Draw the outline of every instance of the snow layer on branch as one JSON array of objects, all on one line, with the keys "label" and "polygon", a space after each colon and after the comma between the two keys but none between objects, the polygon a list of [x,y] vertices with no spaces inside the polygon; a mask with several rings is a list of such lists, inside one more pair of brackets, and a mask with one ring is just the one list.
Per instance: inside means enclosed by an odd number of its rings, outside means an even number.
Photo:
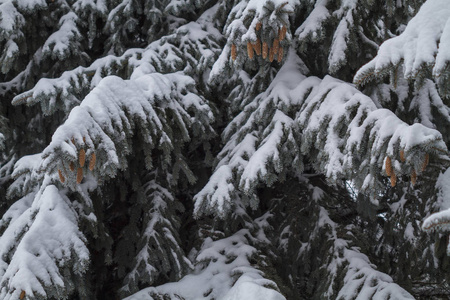
[{"label": "snow layer on branch", "polygon": [[445,124],[450,124],[450,108],[445,104],[446,100],[439,94],[438,87],[434,81],[430,79],[424,79],[419,89],[411,89],[411,84],[402,74],[403,70],[403,66],[399,66],[397,74],[393,76],[390,84],[378,84],[371,90],[369,95],[378,107],[387,107],[391,108],[395,107],[395,114],[401,116],[410,122],[413,121],[421,124],[427,127],[439,130],[442,134],[444,141],[448,144],[449,139],[448,128]]},{"label": "snow layer on branch", "polygon": [[2,1],[0,5],[0,41],[4,40],[8,36],[10,36],[13,31],[17,30],[17,26],[22,26],[25,21],[22,14],[19,13],[11,0],[9,1]]},{"label": "snow layer on branch", "polygon": [[243,187],[243,191],[251,191],[253,187],[252,186],[258,179],[262,179],[267,176],[269,171],[266,166],[272,162],[275,171],[280,172],[282,171],[281,160],[280,154],[278,148],[284,141],[285,130],[289,130],[292,126],[293,120],[278,109],[273,116],[272,121],[267,131],[268,132],[267,136],[263,139],[259,147],[251,156],[246,167],[245,167],[241,176],[240,186]]},{"label": "snow layer on branch", "polygon": [[136,232],[136,227],[130,226],[123,231],[128,235],[122,244],[120,242],[116,249],[129,253],[129,245],[134,241],[133,237],[138,239],[136,256],[133,258],[132,269],[127,274],[124,280],[124,285],[120,290],[121,293],[129,295],[138,291],[140,286],[148,286],[153,284],[161,274],[170,275],[170,280],[178,280],[183,276],[194,268],[192,264],[185,255],[183,250],[180,246],[181,243],[179,235],[180,222],[175,215],[182,211],[182,207],[169,190],[163,187],[155,180],[151,180],[145,184],[145,190],[147,205],[143,207],[138,207],[143,210],[136,214],[139,219],[138,223],[143,223],[144,225],[141,231]]},{"label": "snow layer on branch", "polygon": [[445,172],[440,174],[436,182],[436,187],[438,191],[438,197],[437,202],[439,206],[440,209],[443,210],[450,209],[450,168],[445,171]]},{"label": "snow layer on branch", "polygon": [[[10,225],[15,226],[15,230],[10,231],[18,233],[17,229],[24,225],[20,222],[26,221],[26,218],[21,217],[25,211],[30,208],[35,196],[35,193],[31,193],[16,201],[5,213],[0,220],[0,231],[1,235],[0,239],[6,240],[7,238],[3,237],[3,235]],[[8,244],[12,245],[11,243],[5,242],[1,244],[1,248],[0,252],[4,253],[6,248],[8,248]],[[1,277],[6,268],[0,272]],[[22,218],[22,221],[16,222],[19,218]],[[4,263],[4,261],[0,259],[0,264]],[[23,225],[17,225],[21,224]]]},{"label": "snow layer on branch", "polygon": [[[240,32],[246,34],[242,37],[242,41],[250,40],[255,41],[256,39],[256,24],[259,22],[266,22],[274,27],[279,24],[285,25],[289,24],[288,15],[286,12],[293,12],[294,8],[301,4],[299,0],[248,0],[242,2],[234,7],[232,12],[231,12],[227,22],[229,24],[225,29],[228,35],[234,37]],[[251,24],[247,29],[244,25],[245,20],[251,20]],[[281,13],[282,9],[286,13]],[[278,21],[277,18],[281,18]]]},{"label": "snow layer on branch", "polygon": [[0,132],[0,150],[3,150],[5,146],[4,145],[5,138],[4,134]]},{"label": "snow layer on branch", "polygon": [[[242,41],[250,40],[255,41],[256,39],[255,27],[258,22],[263,22],[269,24],[276,29],[276,26],[280,28],[289,24],[288,12],[293,12],[294,8],[300,4],[300,0],[267,0],[263,1],[257,0],[249,0],[242,13],[242,15],[238,14],[236,15],[242,23],[247,19],[253,19],[249,29],[242,38]],[[232,23],[229,28],[233,28]]]},{"label": "snow layer on branch", "polygon": [[341,19],[334,33],[331,47],[329,56],[328,57],[328,63],[330,72],[333,74],[337,72],[341,66],[347,62],[346,52],[349,45],[349,39],[350,29],[355,27],[353,16],[355,7],[356,9],[357,1],[355,0],[348,0],[343,3],[342,7],[338,11],[334,12],[334,16]]},{"label": "snow layer on branch", "polygon": [[[306,68],[300,58],[292,52],[279,72],[265,92],[260,94],[250,103],[232,120],[224,130],[222,138],[226,143],[217,158],[218,165],[208,184],[194,197],[197,215],[213,212],[223,217],[233,206],[232,200],[236,198],[235,191],[240,189],[250,198],[246,204],[256,208],[258,202],[254,197],[253,192],[257,184],[261,181],[265,182],[269,185],[276,181],[277,173],[282,173],[285,169],[287,163],[294,172],[301,168],[300,152],[297,146],[293,129],[293,117],[299,104],[297,100],[298,95],[304,95],[311,86],[315,84],[316,80],[306,80],[302,73]],[[299,82],[305,82],[301,88],[296,88]],[[230,186],[230,182],[234,183],[234,187]],[[233,173],[237,173],[234,178]]]},{"label": "snow layer on branch", "polygon": [[26,195],[39,185],[43,178],[43,174],[40,172],[40,168],[42,161],[42,153],[37,154],[24,156],[15,163],[13,172],[11,175],[14,181],[8,188],[8,197],[18,196],[22,197]]},{"label": "snow layer on branch", "polygon": [[363,300],[367,299],[382,300],[386,299],[405,300],[410,300],[415,298],[413,296],[397,284],[393,282],[393,279],[388,275],[376,270],[376,267],[372,264],[367,256],[359,251],[356,247],[350,247],[348,240],[338,237],[338,224],[331,220],[325,208],[320,207],[319,219],[317,225],[319,227],[327,227],[331,230],[329,238],[333,243],[330,248],[329,257],[332,257],[327,267],[329,271],[329,277],[325,280],[330,280],[328,296],[332,295],[333,286],[342,279],[339,273],[339,268],[344,267],[344,276],[341,287],[336,298],[339,300]]},{"label": "snow layer on branch", "polygon": [[31,90],[18,95],[13,99],[12,103],[16,105],[25,103],[31,105],[46,99],[49,103],[48,107],[57,105],[56,101],[64,99],[70,102],[76,100],[75,104],[70,105],[65,104],[65,111],[69,111],[76,104],[79,104],[80,100],[78,100],[74,97],[79,94],[83,87],[89,89],[95,87],[105,75],[101,73],[105,73],[109,75],[107,71],[112,69],[115,66],[120,66],[126,61],[133,65],[133,64],[141,54],[142,50],[136,49],[131,49],[119,57],[111,55],[98,59],[90,67],[79,67],[73,70],[64,72],[59,78],[41,78],[38,82]]},{"label": "snow layer on branch", "polygon": [[67,166],[71,162],[77,165],[78,161],[78,153],[82,148],[86,153],[86,158],[96,152],[96,174],[102,176],[114,176],[117,168],[126,169],[126,155],[130,152],[131,140],[136,128],[140,129],[143,141],[146,145],[146,157],[147,167],[151,167],[152,161],[151,150],[156,147],[160,148],[166,153],[168,148],[172,149],[175,142],[187,142],[190,138],[189,130],[193,128],[198,130],[195,134],[212,134],[213,130],[210,125],[213,120],[213,115],[205,101],[194,93],[194,80],[190,77],[179,73],[163,75],[158,73],[154,73],[131,80],[123,80],[114,76],[106,77],[86,98],[79,107],[73,109],[65,123],[56,130],[50,143],[43,153],[44,158],[43,167],[48,173],[60,169],[71,184],[75,183],[75,174],[68,171]]},{"label": "snow layer on branch", "polygon": [[10,224],[0,237],[0,255],[2,259],[0,263],[0,297],[5,300],[18,299],[20,293],[24,291],[28,297],[53,297],[61,299],[66,297],[72,290],[79,288],[70,284],[70,278],[66,277],[71,273],[77,276],[82,276],[88,266],[89,253],[85,244],[86,240],[83,234],[79,231],[77,214],[71,206],[71,201],[53,185],[45,185],[36,195],[32,194],[17,202],[3,218]]},{"label": "snow layer on branch", "polygon": [[[224,129],[222,138],[226,144],[218,155],[216,173],[212,175],[213,181],[194,197],[197,213],[214,212],[219,215],[227,214],[221,210],[232,206],[232,204],[222,205],[223,201],[210,201],[220,195],[220,199],[233,199],[233,193],[239,190],[251,198],[246,205],[256,206],[257,202],[252,193],[259,183],[264,183],[269,186],[278,180],[282,180],[288,171],[299,176],[303,167],[303,155],[308,156],[317,170],[323,173],[332,181],[340,179],[353,179],[358,188],[365,192],[373,191],[383,187],[384,162],[387,156],[392,157],[395,174],[410,174],[412,169],[421,170],[425,155],[446,152],[446,146],[439,132],[419,124],[409,125],[402,121],[392,112],[386,109],[378,109],[373,101],[351,85],[329,76],[321,80],[316,77],[303,75],[306,68],[298,56],[291,50],[285,63],[267,89],[244,107],[242,111]],[[228,188],[231,176],[223,177],[224,169],[230,169],[233,174],[234,188]],[[399,153],[402,149],[405,154],[405,163],[400,163]],[[227,188],[218,184],[226,184]]]},{"label": "snow layer on branch", "polygon": [[107,11],[107,6],[106,1],[108,0],[78,0],[74,3],[73,7],[74,7],[76,11],[85,10],[92,9],[90,10],[95,10],[101,13],[106,13]]},{"label": "snow layer on branch", "polygon": [[373,265],[371,265],[367,256],[354,250],[346,249],[344,251],[344,257],[348,262],[348,264],[343,286],[339,292],[337,299],[342,300],[365,299],[382,300],[387,299],[400,300],[415,299],[412,295],[395,283],[394,283],[392,278],[386,274],[375,270]]},{"label": "snow layer on branch", "polygon": [[300,27],[296,30],[295,34],[299,40],[303,40],[307,38],[314,40],[319,40],[323,38],[323,34],[321,32],[323,27],[322,24],[331,16],[326,6],[328,4],[328,0],[319,0],[315,2],[314,8]]},{"label": "snow layer on branch", "polygon": [[16,4],[19,9],[28,12],[30,12],[34,10],[38,10],[44,8],[48,7],[47,6],[46,0],[20,0],[22,1],[17,1],[17,4]]},{"label": "snow layer on branch", "polygon": [[261,280],[260,276],[256,276],[242,275],[222,300],[239,300],[243,299],[248,300],[258,300],[262,299],[267,300],[284,300],[287,299],[275,290],[269,289],[261,286],[261,283],[268,283],[267,280]]},{"label": "snow layer on branch", "polygon": [[58,78],[41,78],[32,89],[15,96],[12,102],[15,105],[26,104],[30,106],[40,102],[45,114],[51,114],[57,110],[62,110],[67,113],[74,107],[80,104],[81,100],[93,89],[97,86],[102,79],[110,75],[119,75],[125,79],[132,79],[156,72],[165,73],[171,73],[183,70],[188,74],[196,77],[212,66],[214,62],[220,47],[217,41],[221,36],[217,29],[210,25],[208,20],[201,24],[193,22],[179,27],[174,33],[152,43],[144,49],[137,48],[128,50],[121,56],[108,55],[97,60],[87,67],[81,67],[65,72]]},{"label": "snow layer on branch", "polygon": [[442,139],[440,132],[426,127],[420,124],[414,124],[410,126],[402,121],[392,112],[386,109],[377,109],[372,100],[347,83],[338,80],[328,76],[309,94],[298,116],[297,120],[303,132],[302,141],[302,151],[307,153],[314,149],[318,153],[315,159],[315,163],[318,169],[323,171],[332,180],[345,177],[355,179],[358,186],[364,190],[370,187],[375,187],[377,178],[382,172],[385,156],[400,160],[398,155],[401,149],[405,154],[406,164],[395,164],[395,174],[409,174],[411,167],[420,171],[424,155],[428,153],[439,153],[439,149],[446,152],[446,146]]},{"label": "snow layer on branch", "polygon": [[12,63],[19,54],[19,48],[16,42],[18,38],[23,37],[23,33],[19,30],[24,26],[25,20],[23,15],[17,10],[12,1],[6,1],[1,3],[0,4],[0,45],[4,45],[3,46],[0,53],[0,60],[2,63],[0,70],[1,73],[7,73],[12,67]]},{"label": "snow layer on branch", "polygon": [[[422,124],[428,127],[433,128],[439,129],[443,134],[445,139],[445,129],[440,126],[435,122],[443,118],[446,122],[450,122],[450,107],[447,106],[439,94],[435,83],[429,79],[425,79],[421,88],[415,94],[412,100],[410,109],[416,108]],[[434,113],[437,112],[438,114]]]},{"label": "snow layer on branch", "polygon": [[[18,64],[23,63],[18,61],[19,55],[29,50],[26,44],[27,42],[31,43],[32,42],[25,40],[30,37],[25,36],[30,30],[28,23],[28,18],[33,18],[32,14],[39,14],[40,12],[48,7],[45,0],[25,0],[21,1],[11,0],[0,1],[0,73],[6,74],[10,71],[16,69]],[[39,20],[43,23],[49,20]],[[29,48],[36,47],[30,45]]]},{"label": "snow layer on branch", "polygon": [[[437,204],[441,211],[433,214],[424,220],[422,227],[425,231],[430,231],[434,230],[443,232],[450,231],[450,167],[445,172],[440,174],[436,183],[436,188],[438,192],[437,199]],[[450,247],[448,253],[450,256]]]},{"label": "snow layer on branch", "polygon": [[422,224],[422,228],[427,231],[435,230],[438,231],[447,232],[445,231],[450,231],[450,208],[433,214],[424,220],[424,223]]},{"label": "snow layer on branch", "polygon": [[[137,57],[141,55],[142,50],[136,49],[131,49],[119,57],[111,55],[98,59],[90,67],[79,67],[73,70],[64,72],[59,78],[41,78],[31,90],[24,92],[14,97],[12,101],[14,105],[24,104],[31,105],[41,102],[45,114],[50,114],[59,109],[68,112],[75,106],[81,102],[80,96],[97,86],[101,79],[108,75],[113,71],[114,67],[121,66],[127,61],[130,68],[135,67],[134,63],[137,61]],[[153,68],[150,72],[154,72]]]},{"label": "snow layer on branch", "polygon": [[226,211],[230,211],[233,204],[232,200],[235,192],[235,188],[233,184],[233,177],[231,169],[228,165],[223,165],[216,170],[210,178],[206,186],[196,195],[196,199],[200,199],[196,203],[194,211],[194,215],[199,215],[200,212],[208,214],[213,212],[211,207],[217,208],[217,212],[221,217],[225,217],[224,212]]},{"label": "snow layer on branch", "polygon": [[76,25],[78,18],[76,14],[72,12],[69,12],[61,18],[59,24],[60,28],[49,36],[45,42],[42,49],[43,55],[49,55],[55,58],[56,57],[62,60],[69,57],[70,52],[74,50],[78,50],[79,46],[78,41],[82,39],[82,37]]},{"label": "snow layer on branch", "polygon": [[[222,54],[215,64],[210,79],[212,81],[218,81],[221,72],[232,75],[232,70],[241,68],[245,62],[255,61],[254,66],[258,65],[266,65],[276,59],[279,63],[284,59],[283,53],[287,53],[292,40],[289,17],[300,4],[300,0],[244,0],[234,5],[228,16],[226,25],[224,29],[224,33],[227,39],[227,43],[223,49]],[[267,49],[272,49],[272,55],[270,60],[268,53],[264,54],[264,44]],[[256,51],[256,58],[249,52],[253,53]],[[255,50],[257,46],[261,50]],[[251,48],[249,43],[254,44]],[[283,34],[279,33],[284,30]]]},{"label": "snow layer on branch", "polygon": [[404,76],[407,78],[415,78],[427,69],[432,69],[432,74],[439,82],[439,77],[449,78],[443,74],[450,72],[449,68],[450,56],[450,3],[446,0],[428,0],[423,5],[417,14],[407,25],[403,33],[398,36],[384,42],[380,47],[377,56],[371,61],[360,69],[355,76],[354,81],[359,84],[364,84],[373,78],[378,76],[382,77],[390,70],[397,67],[400,63],[404,63]]},{"label": "snow layer on branch", "polygon": [[186,14],[193,13],[195,13],[195,10],[202,7],[203,4],[204,6],[204,1],[202,0],[172,0],[167,5],[164,11],[169,14],[174,16],[181,17]]},{"label": "snow layer on branch", "polygon": [[256,249],[249,245],[248,234],[248,230],[242,230],[229,237],[215,241],[210,238],[206,239],[196,259],[196,269],[193,274],[186,275],[179,281],[145,289],[123,300],[149,300],[158,299],[158,295],[165,295],[171,299],[197,300],[204,299],[249,300],[258,299],[283,300],[286,298],[278,292],[276,284],[272,281],[264,278],[264,274],[250,264],[249,259],[256,254]]}]

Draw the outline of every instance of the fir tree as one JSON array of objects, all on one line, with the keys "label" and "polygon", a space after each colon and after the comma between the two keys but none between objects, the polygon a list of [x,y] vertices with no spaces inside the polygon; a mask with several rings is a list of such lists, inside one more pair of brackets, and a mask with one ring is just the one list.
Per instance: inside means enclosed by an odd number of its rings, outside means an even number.
[{"label": "fir tree", "polygon": [[368,0],[263,0],[219,1],[177,0],[80,0],[30,1],[0,0],[0,299],[274,299],[426,299],[450,296],[448,271],[450,219],[448,138],[450,119],[450,54],[450,4],[445,0],[409,0],[380,2]]}]

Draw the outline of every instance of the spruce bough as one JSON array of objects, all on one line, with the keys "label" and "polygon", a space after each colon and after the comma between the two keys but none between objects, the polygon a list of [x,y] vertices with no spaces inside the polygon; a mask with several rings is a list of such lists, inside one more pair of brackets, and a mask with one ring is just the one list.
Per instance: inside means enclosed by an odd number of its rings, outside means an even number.
[{"label": "spruce bough", "polygon": [[160,0],[0,1],[0,299],[279,299],[424,299],[448,296],[450,206],[448,141],[450,120],[449,94],[450,4],[444,0],[410,1],[351,1],[247,0],[237,1]]}]

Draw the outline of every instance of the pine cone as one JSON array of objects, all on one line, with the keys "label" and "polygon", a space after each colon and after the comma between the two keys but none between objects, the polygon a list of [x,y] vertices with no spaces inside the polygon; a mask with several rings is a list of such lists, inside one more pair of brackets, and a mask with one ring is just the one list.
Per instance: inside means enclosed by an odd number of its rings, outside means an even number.
[{"label": "pine cone", "polygon": [[274,48],[272,48],[274,47],[270,48],[269,55],[269,61],[272,62],[273,62],[274,58]]},{"label": "pine cone", "polygon": [[80,184],[83,178],[83,172],[82,168],[78,168],[77,173],[77,179],[76,177],[77,184]]},{"label": "pine cone", "polygon": [[231,49],[231,57],[233,61],[236,60],[237,54],[236,45],[234,44],[232,44]]},{"label": "pine cone", "polygon": [[253,47],[251,43],[249,42],[247,42],[247,47],[248,57],[251,59],[253,59],[254,55]]},{"label": "pine cone", "polygon": [[24,299],[24,298],[26,294],[24,290],[22,290],[20,295],[19,298],[20,300]]},{"label": "pine cone", "polygon": [[395,173],[392,173],[391,177],[390,178],[391,186],[394,187],[396,186],[397,181],[397,177]]},{"label": "pine cone", "polygon": [[70,162],[69,164],[69,168],[72,172],[73,171],[75,170],[75,166],[73,162]]},{"label": "pine cone", "polygon": [[263,42],[262,55],[263,59],[266,59],[268,56],[268,46],[267,42]]},{"label": "pine cone", "polygon": [[385,162],[385,168],[387,176],[392,176],[392,174],[394,174],[392,167],[392,162],[390,157],[388,156],[387,155]]},{"label": "pine cone", "polygon": [[279,40],[275,38],[273,42],[273,47],[272,47],[274,50],[273,49],[274,53],[274,54],[278,54],[279,48]]},{"label": "pine cone", "polygon": [[255,27],[255,28],[258,32],[261,28],[262,26],[262,23],[260,22],[258,22]]},{"label": "pine cone", "polygon": [[86,154],[84,149],[81,149],[79,153],[79,163],[81,167],[83,167],[85,163],[86,158]]},{"label": "pine cone", "polygon": [[259,38],[258,38],[255,43],[254,45],[253,43],[253,48],[258,56],[261,55],[261,42]]},{"label": "pine cone", "polygon": [[64,183],[65,182],[65,178],[61,170],[59,169],[58,168],[58,172],[59,178],[61,183]]},{"label": "pine cone", "polygon": [[278,63],[282,63],[281,62],[283,58],[283,48],[281,47],[279,47],[278,54],[277,53],[278,60],[277,58]]},{"label": "pine cone", "polygon": [[89,170],[93,171],[92,170],[94,169],[96,161],[96,155],[94,151],[91,155],[89,165]]}]

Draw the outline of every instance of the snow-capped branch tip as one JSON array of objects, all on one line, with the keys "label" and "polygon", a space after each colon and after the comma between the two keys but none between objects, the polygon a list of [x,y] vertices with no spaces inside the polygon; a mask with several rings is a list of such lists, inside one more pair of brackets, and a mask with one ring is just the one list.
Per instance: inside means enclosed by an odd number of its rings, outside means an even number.
[{"label": "snow-capped branch tip", "polygon": [[[259,1],[250,0],[241,16],[238,11],[234,11],[234,15],[240,15],[240,18],[232,21],[226,30],[229,37],[230,53],[231,60],[242,62],[248,59],[252,60],[256,58],[261,65],[264,61],[271,62],[275,60],[279,63],[282,62],[289,47],[291,40],[288,15],[293,13],[293,6],[297,5],[296,1],[264,1],[264,3],[256,3]],[[235,8],[240,10],[240,7]]]},{"label": "snow-capped branch tip", "polygon": [[[426,218],[422,225],[422,230],[429,232],[434,232],[432,231],[441,232],[450,232],[450,209],[449,209],[430,215],[427,219]],[[446,252],[447,256],[450,256],[450,239],[447,244],[447,250]]]},{"label": "snow-capped branch tip", "polygon": [[429,222],[423,225],[423,230],[428,231],[442,231],[445,229],[450,229],[450,220],[441,220],[441,221],[430,223]]},{"label": "snow-capped branch tip", "polygon": [[386,41],[381,45],[375,58],[361,68],[354,77],[354,83],[360,86],[364,85],[371,81],[383,78],[389,75],[393,77],[401,64],[404,68],[404,77],[412,80],[421,81],[431,75],[436,82],[443,97],[450,97],[450,89],[448,81],[450,74],[450,6],[448,1],[444,0],[428,0],[422,6],[417,14],[407,25],[403,33]]}]

